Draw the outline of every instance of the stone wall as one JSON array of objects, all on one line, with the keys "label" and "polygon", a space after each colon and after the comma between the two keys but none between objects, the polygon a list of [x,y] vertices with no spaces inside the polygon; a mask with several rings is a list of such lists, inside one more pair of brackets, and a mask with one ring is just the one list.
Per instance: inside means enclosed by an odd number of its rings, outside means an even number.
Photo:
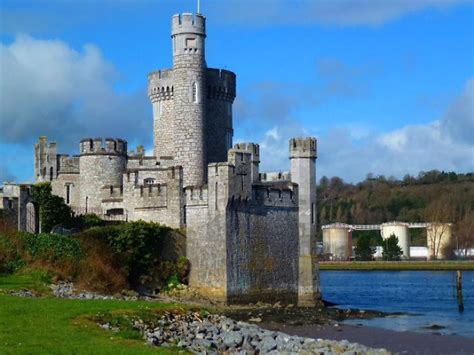
[{"label": "stone wall", "polygon": [[207,91],[206,128],[207,164],[214,162],[223,162],[227,160],[227,152],[232,146],[233,129],[232,116],[232,104],[235,98],[236,92],[236,75],[230,71],[215,69],[207,69],[206,74]]},{"label": "stone wall", "polygon": [[235,202],[229,206],[227,221],[227,298],[229,303],[245,303],[263,301],[270,302],[279,301],[285,303],[296,303],[298,286],[298,207],[270,207],[254,205],[247,203]]},{"label": "stone wall", "polygon": [[[181,228],[183,225],[183,177],[182,167],[173,168],[151,168],[144,170],[130,171],[124,174],[123,199],[123,203],[129,220],[137,220],[154,221],[175,228]],[[145,179],[153,179],[153,181],[145,183]]]}]

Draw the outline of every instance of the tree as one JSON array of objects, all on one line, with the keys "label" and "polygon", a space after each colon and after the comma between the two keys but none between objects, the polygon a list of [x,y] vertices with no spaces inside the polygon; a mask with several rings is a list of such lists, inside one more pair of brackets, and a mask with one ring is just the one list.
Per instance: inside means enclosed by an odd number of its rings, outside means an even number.
[{"label": "tree", "polygon": [[354,250],[355,254],[355,259],[361,261],[369,261],[373,260],[373,253],[374,255],[376,249],[373,245],[372,241],[369,235],[362,235],[357,239],[356,246]]},{"label": "tree", "polygon": [[401,248],[398,243],[399,241],[395,234],[391,234],[389,238],[384,241],[383,246],[383,259],[387,261],[398,261],[400,260],[403,253],[402,249]]},{"label": "tree", "polygon": [[445,239],[449,236],[450,223],[455,219],[455,211],[454,207],[456,202],[446,195],[435,200],[428,204],[425,210],[425,218],[431,223],[427,230],[427,240],[429,257],[436,260],[442,252],[442,247],[450,242]]},{"label": "tree", "polygon": [[468,250],[469,249],[474,247],[474,211],[470,211],[465,214],[462,220],[457,223],[455,232],[456,234],[456,248],[460,249],[466,258]]},{"label": "tree", "polygon": [[49,233],[55,225],[62,224],[67,224],[71,222],[72,213],[70,207],[66,205],[63,198],[53,195],[51,185],[49,182],[41,182],[43,183],[38,183],[32,186],[31,191],[32,198],[39,209],[39,213],[41,232],[45,233]]}]

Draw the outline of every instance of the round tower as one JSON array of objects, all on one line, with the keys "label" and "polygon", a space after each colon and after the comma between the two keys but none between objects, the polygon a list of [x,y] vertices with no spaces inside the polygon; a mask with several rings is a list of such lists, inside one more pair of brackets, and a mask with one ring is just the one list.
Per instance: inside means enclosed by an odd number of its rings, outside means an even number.
[{"label": "round tower", "polygon": [[206,81],[205,42],[206,33],[205,28],[205,17],[199,14],[185,13],[173,16],[172,23],[173,58],[174,106],[174,127],[173,134],[175,142],[174,155],[176,163],[184,167],[184,184],[197,186],[203,184],[206,180],[206,167],[205,120]]},{"label": "round tower", "polygon": [[102,138],[87,138],[80,141],[80,155],[79,159],[80,169],[80,178],[79,182],[80,188],[80,205],[84,210],[85,213],[100,213],[102,200],[102,191],[104,187],[122,185],[123,181],[123,174],[126,170],[127,158],[127,141],[120,139],[105,138],[105,143]]}]

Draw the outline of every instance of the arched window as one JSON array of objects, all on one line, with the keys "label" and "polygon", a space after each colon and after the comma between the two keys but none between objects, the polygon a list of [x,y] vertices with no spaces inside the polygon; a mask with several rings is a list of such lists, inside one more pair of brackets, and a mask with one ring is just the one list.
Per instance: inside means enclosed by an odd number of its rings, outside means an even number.
[{"label": "arched window", "polygon": [[192,86],[192,102],[194,103],[198,103],[198,87],[196,82],[194,82]]}]

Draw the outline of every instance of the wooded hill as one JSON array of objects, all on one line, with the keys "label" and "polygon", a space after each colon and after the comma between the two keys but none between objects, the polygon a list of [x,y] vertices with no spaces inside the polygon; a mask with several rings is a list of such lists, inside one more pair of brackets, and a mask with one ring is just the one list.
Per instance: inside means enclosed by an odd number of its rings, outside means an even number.
[{"label": "wooded hill", "polygon": [[[474,220],[474,173],[460,174],[434,170],[426,172],[420,172],[417,177],[407,175],[401,180],[381,176],[375,177],[369,174],[365,180],[356,184],[345,183],[341,178],[337,177],[328,178],[323,176],[320,180],[317,190],[318,212],[318,226],[335,222],[354,224],[378,224],[391,221],[416,222],[430,222],[434,221],[455,223],[454,232],[463,224],[470,220]],[[426,246],[426,238],[424,229],[410,231],[413,245],[421,245]],[[359,232],[352,235],[356,238],[365,232]],[[378,238],[378,232],[368,233]],[[319,240],[321,240],[321,229],[318,228]]]}]

